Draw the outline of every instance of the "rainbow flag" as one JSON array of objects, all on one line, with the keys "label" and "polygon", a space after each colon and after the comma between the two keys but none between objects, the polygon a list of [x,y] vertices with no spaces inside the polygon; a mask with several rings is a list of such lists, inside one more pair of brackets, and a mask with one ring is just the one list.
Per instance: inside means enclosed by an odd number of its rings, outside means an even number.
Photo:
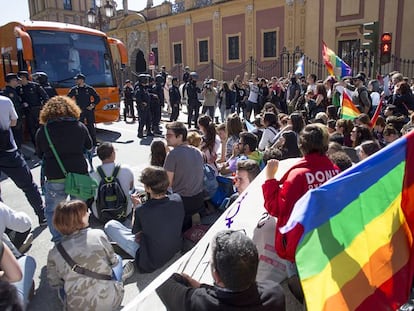
[{"label": "rainbow flag", "polygon": [[372,116],[370,124],[371,124],[371,128],[374,128],[379,116],[380,116],[382,109],[383,103],[383,99],[381,98],[379,103],[375,111],[373,116]]},{"label": "rainbow flag", "polygon": [[286,225],[280,229],[283,234],[297,225],[302,226],[303,234],[296,251],[296,261],[307,305],[308,311],[336,310],[395,310],[408,300],[414,273],[414,252],[413,243],[414,221],[414,130],[355,166],[338,175],[319,188],[308,192],[297,202]]},{"label": "rainbow flag", "polygon": [[330,49],[329,49],[325,43],[326,42],[321,42],[323,43],[323,47],[322,52],[324,62],[326,66],[328,72],[330,76],[335,76],[338,80],[345,76],[349,76],[352,75],[352,71],[351,67],[347,64]]},{"label": "rainbow flag", "polygon": [[361,113],[358,109],[354,104],[349,96],[346,91],[345,89],[342,95],[342,101],[341,118],[344,119],[354,120]]}]

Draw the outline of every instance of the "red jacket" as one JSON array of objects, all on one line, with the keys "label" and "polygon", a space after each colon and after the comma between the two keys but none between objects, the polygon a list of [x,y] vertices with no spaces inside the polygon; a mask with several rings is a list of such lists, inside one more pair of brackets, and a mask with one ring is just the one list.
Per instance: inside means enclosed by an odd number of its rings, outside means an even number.
[{"label": "red jacket", "polygon": [[295,204],[308,190],[316,188],[335,175],[339,173],[338,167],[332,163],[327,156],[316,153],[312,153],[303,157],[299,162],[286,172],[280,181],[273,179],[267,180],[262,186],[265,208],[271,215],[277,217],[275,244],[276,251],[280,257],[294,262],[297,244],[302,235],[303,231],[302,225],[297,226],[292,230],[285,234],[280,233],[279,228],[284,226],[288,220]]}]

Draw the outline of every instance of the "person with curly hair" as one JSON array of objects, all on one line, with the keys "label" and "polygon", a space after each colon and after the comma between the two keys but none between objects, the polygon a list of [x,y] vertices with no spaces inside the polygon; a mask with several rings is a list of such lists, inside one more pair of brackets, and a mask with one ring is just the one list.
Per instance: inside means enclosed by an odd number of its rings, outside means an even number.
[{"label": "person with curly hair", "polygon": [[55,207],[62,201],[67,200],[67,195],[65,192],[65,176],[60,167],[48,142],[45,132],[46,126],[51,140],[67,172],[88,175],[88,166],[84,154],[84,150],[89,150],[93,147],[92,140],[85,125],[79,121],[81,111],[73,99],[65,96],[57,96],[50,99],[44,106],[40,114],[40,122],[41,126],[37,132],[36,137],[36,153],[43,162],[44,173],[46,180],[44,185],[45,201],[45,214],[49,229],[52,235],[52,241],[57,242],[61,239],[61,235],[53,226],[52,219]]}]

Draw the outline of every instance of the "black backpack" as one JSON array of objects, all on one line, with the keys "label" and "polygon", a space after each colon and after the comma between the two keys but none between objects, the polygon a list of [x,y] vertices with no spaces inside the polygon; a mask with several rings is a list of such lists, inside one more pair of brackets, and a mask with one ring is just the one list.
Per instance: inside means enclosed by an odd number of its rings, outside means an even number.
[{"label": "black backpack", "polygon": [[127,217],[127,213],[128,199],[123,191],[121,186],[117,177],[120,169],[120,165],[116,165],[112,174],[112,176],[107,177],[103,171],[101,166],[97,167],[97,171],[101,178],[98,188],[97,196],[96,201],[96,215],[94,215],[100,222],[105,223],[111,220],[117,220],[121,222],[125,221]]}]

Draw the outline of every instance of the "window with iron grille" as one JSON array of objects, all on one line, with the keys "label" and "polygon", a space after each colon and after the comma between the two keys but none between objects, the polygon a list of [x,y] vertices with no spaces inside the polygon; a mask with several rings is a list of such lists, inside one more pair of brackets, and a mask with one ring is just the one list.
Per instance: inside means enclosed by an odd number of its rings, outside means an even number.
[{"label": "window with iron grille", "polygon": [[269,31],[263,33],[263,57],[265,58],[276,57],[276,48],[277,40],[276,42],[277,35],[276,31]]},{"label": "window with iron grille", "polygon": [[240,59],[240,37],[238,36],[229,36],[228,39],[228,60],[236,60]]},{"label": "window with iron grille", "polygon": [[182,45],[181,43],[177,43],[173,45],[174,55],[174,64],[181,64],[182,62]]},{"label": "window with iron grille", "polygon": [[200,40],[199,43],[199,61],[200,63],[204,62],[208,62],[208,57],[209,59],[208,52],[208,40]]}]

